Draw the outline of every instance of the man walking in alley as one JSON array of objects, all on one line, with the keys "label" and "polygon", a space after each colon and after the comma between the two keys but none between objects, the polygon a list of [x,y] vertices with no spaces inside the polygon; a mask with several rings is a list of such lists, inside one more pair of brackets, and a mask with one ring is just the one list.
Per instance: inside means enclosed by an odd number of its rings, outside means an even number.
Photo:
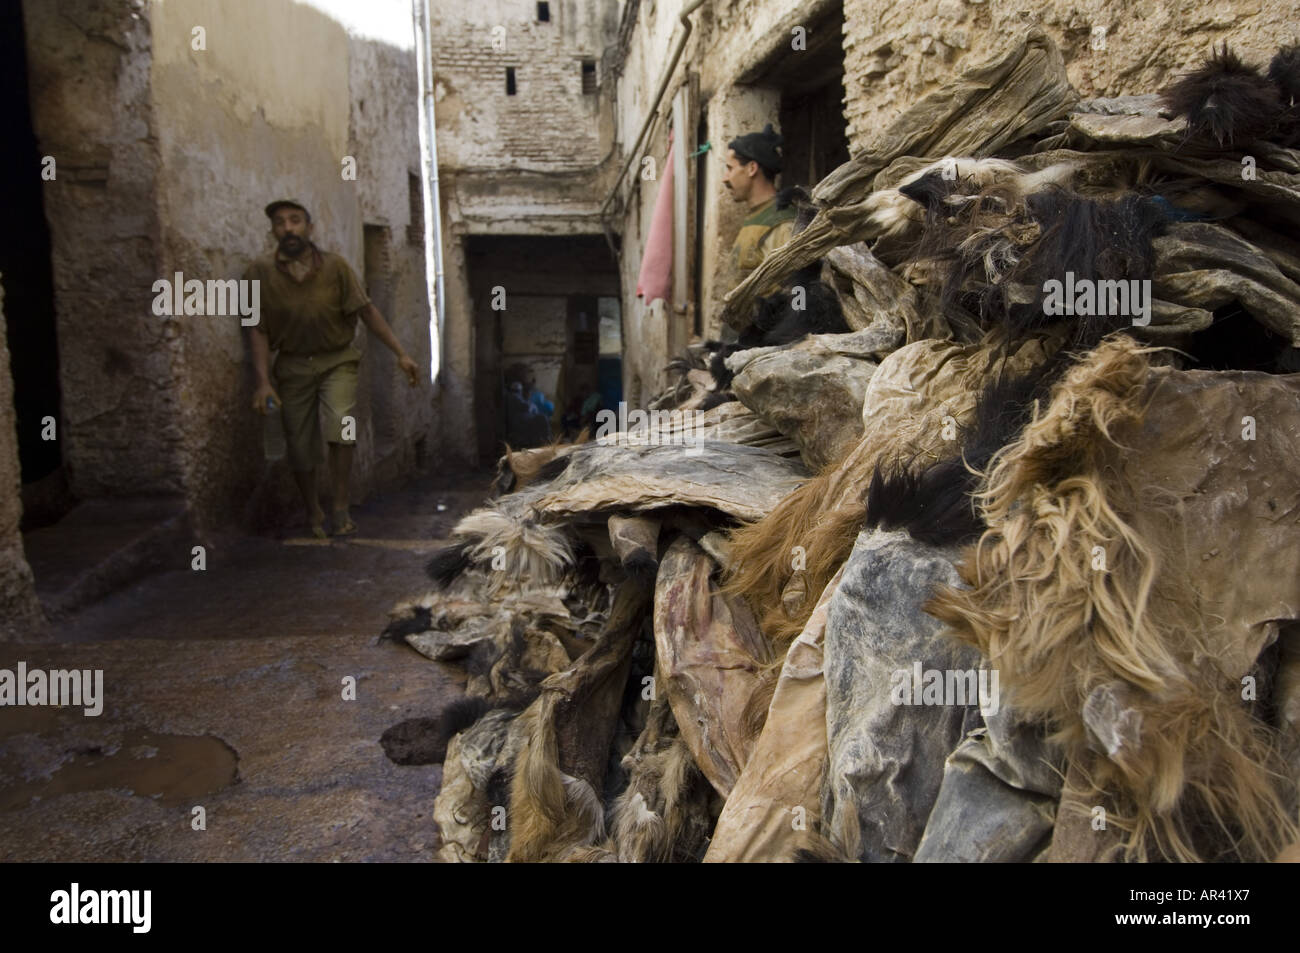
[{"label": "man walking in alley", "polygon": [[727,154],[724,184],[735,200],[747,202],[749,213],[742,223],[733,247],[731,260],[734,283],[739,284],[775,249],[786,243],[791,237],[796,211],[776,190],[775,181],[783,166],[779,148],[783,140],[769,122],[761,132],[748,133],[731,140]]},{"label": "man walking in alley", "polygon": [[[279,409],[284,428],[287,456],[306,507],[311,533],[325,539],[324,516],[317,494],[317,467],[321,460],[321,431],[317,409],[324,408],[332,488],[332,530],[335,536],[357,532],[349,514],[349,478],[355,444],[356,387],[361,352],[352,345],[357,317],[394,353],[411,386],[417,384],[418,366],[404,351],[380,312],[369,300],[352,269],[340,255],[320,250],[311,240],[312,224],[308,210],[296,200],[278,200],[265,207],[277,245],[276,252],[252,262],[243,278],[260,281],[261,322],[252,328],[251,351],[255,374],[254,410],[263,415]],[[273,371],[278,391],[268,375],[269,351],[279,351]]]}]

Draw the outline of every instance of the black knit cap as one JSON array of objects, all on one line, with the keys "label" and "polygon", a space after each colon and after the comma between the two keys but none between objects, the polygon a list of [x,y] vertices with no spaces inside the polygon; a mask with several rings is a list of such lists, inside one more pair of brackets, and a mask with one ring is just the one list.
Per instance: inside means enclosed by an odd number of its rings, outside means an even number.
[{"label": "black knit cap", "polygon": [[778,150],[783,142],[783,137],[775,132],[771,123],[767,123],[762,132],[749,133],[733,139],[728,145],[738,157],[745,161],[756,161],[770,177],[781,172],[783,165],[783,160]]}]

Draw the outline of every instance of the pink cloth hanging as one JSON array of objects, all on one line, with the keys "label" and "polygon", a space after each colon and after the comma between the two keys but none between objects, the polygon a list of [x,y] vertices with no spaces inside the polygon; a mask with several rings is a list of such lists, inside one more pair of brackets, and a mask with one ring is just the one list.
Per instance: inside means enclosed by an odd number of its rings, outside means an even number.
[{"label": "pink cloth hanging", "polygon": [[673,235],[673,145],[670,137],[670,144],[659,185],[650,228],[647,238],[637,284],[637,295],[650,303],[657,299],[668,299],[672,285]]}]

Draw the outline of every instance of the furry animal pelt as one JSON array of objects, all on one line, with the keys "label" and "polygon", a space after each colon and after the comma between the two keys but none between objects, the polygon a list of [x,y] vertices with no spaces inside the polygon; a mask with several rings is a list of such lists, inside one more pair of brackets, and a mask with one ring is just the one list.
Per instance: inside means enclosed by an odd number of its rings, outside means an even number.
[{"label": "furry animal pelt", "polygon": [[653,593],[653,582],[633,575],[619,585],[605,630],[595,644],[568,669],[546,678],[538,699],[520,716],[526,740],[515,763],[510,792],[510,846],[507,860],[514,862],[558,861],[576,849],[594,845],[604,836],[603,783],[607,759],[630,662],[632,646]]},{"label": "furry animal pelt", "polygon": [[[942,439],[943,418],[950,414],[958,428],[969,422],[984,381],[993,375],[1018,376],[1041,363],[1060,346],[1056,335],[1019,343],[1008,360],[1004,345],[993,338],[977,346],[935,341],[913,342],[890,355],[881,364],[868,387],[866,403],[874,406],[861,442],[841,463],[826,469],[784,498],[764,520],[741,526],[731,534],[733,567],[726,577],[725,592],[744,598],[754,611],[761,628],[780,653],[802,630],[812,610],[812,603],[850,553],[865,516],[864,491],[878,462],[904,461],[918,468],[954,455],[949,442]],[[801,570],[791,565],[796,546],[801,554]],[[765,708],[755,711],[760,721]]]},{"label": "furry animal pelt", "polygon": [[494,709],[448,741],[440,791],[434,801],[433,812],[443,843],[438,853],[444,862],[483,862],[502,855],[509,831],[494,823],[493,808],[507,803],[508,795],[501,788],[501,780],[508,775],[518,751],[520,736],[516,728],[518,712]]},{"label": "furry animal pelt", "polygon": [[938,546],[973,542],[986,528],[972,498],[987,467],[998,451],[1011,442],[1027,422],[1037,401],[1042,400],[1066,364],[1063,350],[1022,376],[996,374],[979,396],[972,424],[962,432],[960,455],[913,469],[896,460],[892,468],[883,461],[877,463],[865,496],[866,509],[864,526],[885,529],[906,529],[914,539]]},{"label": "furry animal pelt", "polygon": [[914,539],[934,545],[967,542],[978,536],[984,528],[974,512],[970,496],[970,463],[962,458],[951,458],[915,472],[903,467],[888,475],[881,464],[877,464],[867,491],[864,526],[885,529],[906,529]]},{"label": "furry animal pelt", "polygon": [[838,296],[832,288],[820,279],[821,265],[820,260],[796,273],[784,289],[778,293],[759,298],[752,321],[734,343],[708,342],[712,352],[708,365],[719,392],[727,392],[734,376],[725,363],[727,357],[734,353],[751,348],[792,344],[811,334],[832,334],[847,333],[850,329],[844,319]]},{"label": "furry animal pelt", "polygon": [[838,297],[833,290],[820,279],[821,265],[819,261],[796,273],[786,288],[777,294],[760,298],[751,328],[741,335],[742,342],[750,346],[779,346],[794,343],[811,334],[847,333],[850,329],[844,321]]},{"label": "furry animal pelt", "polygon": [[470,696],[458,699],[431,718],[407,719],[392,726],[381,735],[380,743],[389,759],[399,764],[436,764],[444,761],[450,739],[475,723],[494,707],[488,699]]},{"label": "furry animal pelt", "polygon": [[507,443],[506,451],[498,462],[495,484],[499,493],[513,492],[522,489],[531,483],[547,479],[557,471],[556,461],[563,461],[567,454],[590,440],[590,430],[583,429],[573,441],[558,440],[545,446],[531,449],[514,450]]},{"label": "furry animal pelt", "polygon": [[560,770],[557,732],[554,711],[560,697],[552,692],[543,695],[519,718],[527,739],[516,760],[511,788],[509,816],[511,833],[508,862],[556,861],[564,859],[571,851],[593,845],[604,836],[604,812],[600,796],[588,781]]},{"label": "furry animal pelt", "polygon": [[[465,541],[438,548],[425,566],[426,574],[441,588],[446,588],[473,564],[468,554],[472,548],[472,543]],[[405,634],[423,631],[429,627],[409,629],[399,628],[394,625],[385,630],[384,636],[399,637]],[[410,624],[418,624],[419,619],[413,619]]]},{"label": "furry animal pelt", "polygon": [[[1182,77],[1161,93],[1162,104],[1172,113],[1187,120],[1187,137],[1197,143],[1225,148],[1239,148],[1258,140],[1269,138],[1281,131],[1290,104],[1283,101],[1280,88],[1285,89],[1294,81],[1295,53],[1281,53],[1273,60],[1277,67],[1266,77],[1256,68],[1245,63],[1224,44],[1214,50],[1203,65]],[[1281,79],[1282,85],[1273,77],[1275,73]]]},{"label": "furry animal pelt", "polygon": [[815,832],[807,832],[807,839],[811,844],[796,850],[792,862],[799,863],[852,863],[856,860],[849,856],[832,842],[823,836]]},{"label": "furry animal pelt", "polygon": [[[1071,762],[1086,766],[1097,798],[1108,798],[1108,824],[1124,831],[1128,859],[1204,859],[1226,852],[1241,859],[1269,859],[1295,837],[1296,825],[1277,793],[1271,744],[1240,699],[1240,685],[1224,675],[1220,660],[1238,648],[1214,643],[1200,610],[1186,555],[1171,540],[1179,540],[1179,520],[1116,468],[1121,433],[1137,433],[1147,411],[1150,353],[1125,335],[1108,340],[1068,372],[1019,438],[996,459],[978,501],[989,528],[959,566],[968,589],[942,589],[925,609],[951,627],[956,636],[977,646],[997,669],[1014,706],[1027,717],[1047,723]],[[1134,528],[1139,514],[1145,525],[1169,528],[1143,534]],[[1097,551],[1105,555],[1104,571],[1097,570]]]},{"label": "furry animal pelt", "polygon": [[925,220],[950,215],[952,210],[963,203],[963,198],[990,189],[996,189],[1008,196],[1013,203],[1026,195],[1051,185],[1069,185],[1076,169],[1071,163],[1059,163],[1037,171],[1030,171],[1010,161],[992,158],[946,157],[903,177],[896,188],[875,190],[866,200],[869,220],[879,237],[896,238],[918,231]]},{"label": "furry animal pelt", "polygon": [[1300,42],[1280,48],[1272,59],[1266,75],[1278,90],[1284,103],[1292,106],[1300,103]]},{"label": "furry animal pelt", "polygon": [[[736,396],[729,390],[716,390],[703,398],[696,409],[701,412],[705,412],[726,403],[737,400]],[[727,386],[729,387],[731,378],[727,378]],[[722,369],[725,371],[725,364]]]},{"label": "furry animal pelt", "polygon": [[754,610],[762,630],[780,654],[803,628],[812,607],[807,599],[789,611],[781,596],[794,577],[791,554],[800,546],[804,554],[799,582],[805,593],[815,588],[818,593],[848,556],[865,515],[859,494],[840,501],[841,490],[846,482],[846,472],[832,466],[791,493],[763,520],[741,526],[731,534],[733,569],[726,578],[722,591],[744,598]]},{"label": "furry animal pelt", "polygon": [[[945,317],[954,324],[974,320],[984,329],[1002,325],[1011,339],[1060,320],[1046,311],[1046,281],[1065,281],[1068,273],[1091,282],[1150,280],[1154,267],[1153,241],[1170,221],[1170,206],[1157,198],[1127,192],[1115,197],[1084,196],[1056,186],[1048,186],[1022,197],[995,187],[962,198],[963,206],[953,214],[929,217],[917,248],[918,259],[947,264],[939,300]],[[1072,317],[1074,347],[1090,348],[1108,332],[1131,325],[1132,314],[1098,314]]]},{"label": "furry animal pelt", "polygon": [[712,828],[708,810],[710,789],[685,743],[681,738],[665,695],[657,695],[651,704],[645,728],[632,749],[622,760],[628,775],[627,787],[615,800],[610,811],[611,847],[620,862],[687,862],[699,859]]},{"label": "furry animal pelt", "polygon": [[488,505],[467,515],[455,526],[454,535],[465,539],[435,552],[425,569],[434,581],[446,586],[472,565],[481,564],[490,568],[489,589],[494,592],[507,585],[555,583],[575,562],[574,545],[562,528],[539,523],[530,519],[517,520],[495,506]]},{"label": "furry animal pelt", "polygon": [[1291,148],[1300,147],[1300,42],[1281,48],[1271,60],[1267,73],[1268,77],[1277,89],[1285,117],[1282,134],[1278,141]]}]

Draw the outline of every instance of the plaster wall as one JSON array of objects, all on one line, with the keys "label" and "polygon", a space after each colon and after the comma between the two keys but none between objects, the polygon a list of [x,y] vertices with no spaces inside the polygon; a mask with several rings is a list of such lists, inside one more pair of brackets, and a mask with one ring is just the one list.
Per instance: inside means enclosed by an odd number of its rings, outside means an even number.
[{"label": "plaster wall", "polygon": [[[407,236],[412,220],[410,174],[419,172],[419,101],[409,0],[371,0],[368,19],[389,24],[388,39],[324,9],[333,0],[265,0],[251,5],[204,0],[68,0],[58,3],[24,4],[35,132],[42,151],[57,158],[58,176],[43,186],[51,236],[64,414],[59,428],[68,479],[77,497],[175,494],[186,499],[197,527],[272,516],[296,495],[285,464],[268,465],[262,457],[262,422],[248,406],[252,380],[245,329],[236,315],[155,315],[155,280],[239,278],[250,259],[273,249],[263,205],[275,197],[297,197],[312,211],[317,244],[343,255],[364,280],[363,225],[387,228],[391,241],[384,278],[389,321],[415,361],[428,367],[430,349],[423,249]],[[426,378],[416,390],[396,378],[395,359],[359,329],[358,344],[372,344],[362,366],[353,500],[409,471],[420,441],[433,441],[434,394]],[[377,441],[372,410],[400,422]],[[344,177],[345,161],[355,160],[356,178]]]},{"label": "plaster wall", "polygon": [[[364,281],[363,224],[388,227],[387,299],[397,304],[386,317],[414,360],[426,367],[429,359],[428,308],[422,251],[410,248],[405,230],[411,219],[408,176],[419,168],[417,83],[413,41],[404,48],[350,34],[346,26],[313,7],[284,0],[267,0],[253,9],[206,0],[166,0],[150,8],[154,42],[153,87],[161,156],[159,197],[163,276],[178,271],[201,278],[239,277],[249,260],[274,249],[263,205],[275,197],[297,197],[311,210],[316,244],[342,255]],[[212,522],[236,518],[250,491],[263,513],[294,505],[294,492],[285,463],[267,466],[261,455],[262,423],[246,406],[252,383],[245,330],[236,317],[177,317],[185,443],[186,486],[196,511]],[[395,358],[358,323],[356,343],[364,352],[359,390],[352,499],[361,501],[379,482],[394,481],[413,464],[414,443],[427,434],[432,418],[432,394],[426,379],[417,391],[396,380]],[[377,447],[373,403],[385,414],[385,444]],[[194,27],[204,27],[206,49],[194,50]]]},{"label": "plaster wall", "polygon": [[[699,246],[687,249],[699,273],[699,323],[705,338],[719,336],[718,303],[736,281],[729,252],[748,208],[734,200],[721,183],[727,141],[771,123],[779,130],[780,91],[762,71],[779,72],[782,57],[802,55],[793,45],[795,27],[807,28],[823,16],[834,0],[720,0],[703,5],[691,16],[692,32],[657,113],[657,119],[632,171],[620,186],[625,353],[623,386],[630,402],[646,400],[667,383],[663,371],[678,335],[670,333],[671,307],[652,306],[636,297],[636,280],[649,231],[657,182],[644,181],[639,174],[641,159],[650,155],[661,169],[666,152],[673,94],[695,74],[699,107],[706,116],[704,139],[712,145],[703,162],[689,161],[692,196],[701,167],[704,180],[701,193]],[[642,0],[624,33],[631,39],[624,55],[617,89],[620,143],[630,149],[643,122],[681,27],[678,16],[686,3]]]}]

